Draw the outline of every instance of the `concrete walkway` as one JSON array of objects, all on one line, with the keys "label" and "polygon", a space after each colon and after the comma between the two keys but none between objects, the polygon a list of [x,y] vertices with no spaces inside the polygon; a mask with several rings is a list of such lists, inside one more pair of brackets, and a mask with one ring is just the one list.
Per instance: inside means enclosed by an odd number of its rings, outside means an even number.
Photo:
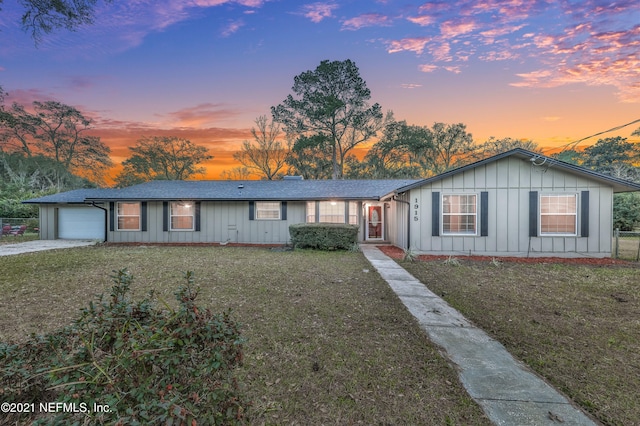
[{"label": "concrete walkway", "polygon": [[513,358],[501,344],[473,325],[468,320],[391,259],[374,246],[362,245],[361,250],[372,265],[390,286],[434,343],[444,349],[448,358],[458,366],[460,380],[469,394],[482,408],[491,421],[497,425],[595,425],[594,421],[574,406],[562,395],[535,374],[526,366]]},{"label": "concrete walkway", "polygon": [[98,242],[95,240],[31,240],[33,241],[20,242],[13,244],[6,244],[0,245],[0,256],[5,256],[40,251],[65,248],[80,247],[85,246],[94,245]]}]

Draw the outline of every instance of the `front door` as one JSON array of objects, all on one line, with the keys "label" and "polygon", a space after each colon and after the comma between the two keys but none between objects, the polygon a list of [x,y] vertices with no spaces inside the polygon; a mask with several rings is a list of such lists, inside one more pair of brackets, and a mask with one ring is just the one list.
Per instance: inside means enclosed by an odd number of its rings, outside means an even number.
[{"label": "front door", "polygon": [[366,228],[367,232],[366,239],[369,240],[381,240],[384,238],[383,219],[383,212],[384,210],[382,205],[367,205],[367,219]]}]

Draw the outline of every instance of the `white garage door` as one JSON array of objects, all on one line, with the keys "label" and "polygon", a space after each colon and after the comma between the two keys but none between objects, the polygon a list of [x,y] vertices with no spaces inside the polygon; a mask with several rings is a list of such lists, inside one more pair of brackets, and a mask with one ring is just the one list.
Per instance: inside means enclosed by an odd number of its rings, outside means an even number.
[{"label": "white garage door", "polygon": [[91,207],[61,207],[58,211],[58,238],[63,239],[97,239],[104,240],[105,236],[105,212],[99,208]]}]

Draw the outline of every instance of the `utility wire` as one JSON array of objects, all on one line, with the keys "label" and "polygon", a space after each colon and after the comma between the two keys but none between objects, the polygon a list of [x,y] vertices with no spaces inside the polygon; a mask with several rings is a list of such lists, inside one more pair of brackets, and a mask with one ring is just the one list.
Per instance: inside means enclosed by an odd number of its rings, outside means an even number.
[{"label": "utility wire", "polygon": [[[615,127],[611,129],[607,130],[591,135],[570,143],[560,146],[559,148],[562,148],[561,153],[569,149],[574,149],[579,143],[583,141],[602,134],[614,131],[619,130],[623,128],[640,122],[640,119],[637,119],[632,122]],[[553,149],[554,150],[558,148],[558,147],[550,148],[549,150]]]}]

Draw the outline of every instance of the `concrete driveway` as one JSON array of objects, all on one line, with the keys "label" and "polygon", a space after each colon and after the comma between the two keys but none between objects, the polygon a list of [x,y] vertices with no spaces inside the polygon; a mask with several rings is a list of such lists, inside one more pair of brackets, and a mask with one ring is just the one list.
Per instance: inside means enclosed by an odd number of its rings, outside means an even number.
[{"label": "concrete driveway", "polygon": [[97,243],[97,240],[34,240],[32,241],[23,242],[12,244],[8,244],[0,245],[0,256],[5,256],[40,251],[57,249],[78,247],[94,245]]}]

